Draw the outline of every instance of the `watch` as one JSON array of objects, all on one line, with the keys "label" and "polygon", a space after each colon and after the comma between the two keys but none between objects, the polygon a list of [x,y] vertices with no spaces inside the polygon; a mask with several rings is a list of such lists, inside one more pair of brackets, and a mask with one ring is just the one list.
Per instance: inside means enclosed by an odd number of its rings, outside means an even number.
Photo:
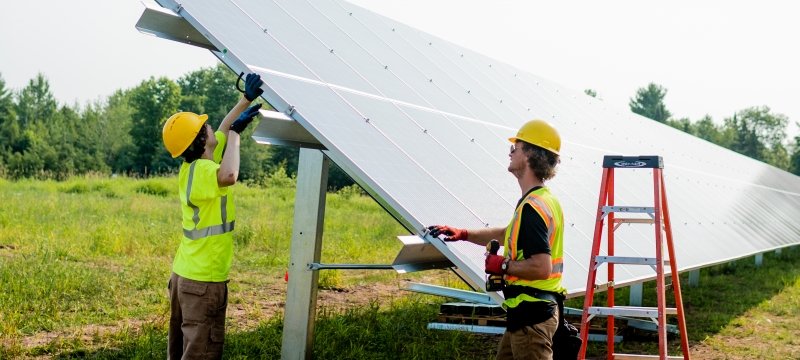
[{"label": "watch", "polygon": [[508,264],[510,260],[510,258],[507,258],[502,262],[501,269],[504,273],[507,272],[508,266]]}]

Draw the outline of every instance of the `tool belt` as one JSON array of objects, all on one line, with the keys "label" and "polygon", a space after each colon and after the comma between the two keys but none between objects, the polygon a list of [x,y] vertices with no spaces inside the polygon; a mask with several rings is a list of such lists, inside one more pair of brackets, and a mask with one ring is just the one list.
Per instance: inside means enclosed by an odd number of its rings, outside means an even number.
[{"label": "tool belt", "polygon": [[537,298],[546,301],[523,301],[515,307],[507,309],[507,330],[513,331],[537,324],[550,319],[558,310],[558,304],[562,302],[563,297],[559,294],[530,287],[515,285],[507,285],[503,290],[506,299],[511,299],[523,294]]}]

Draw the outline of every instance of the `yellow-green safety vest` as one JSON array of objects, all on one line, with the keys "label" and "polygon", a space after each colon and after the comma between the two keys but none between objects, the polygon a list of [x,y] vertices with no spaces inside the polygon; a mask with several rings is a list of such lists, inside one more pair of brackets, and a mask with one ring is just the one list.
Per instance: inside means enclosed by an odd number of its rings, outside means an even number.
[{"label": "yellow-green safety vest", "polygon": [[[523,207],[528,204],[541,216],[547,227],[547,238],[551,251],[552,272],[546,280],[528,280],[509,275],[505,276],[506,284],[529,287],[556,293],[564,293],[565,289],[561,285],[563,266],[563,214],[559,202],[546,187],[542,187],[529,193],[520,203],[515,210],[514,215],[505,232],[504,251],[504,256],[516,261],[521,261],[525,260],[522,249],[518,249],[517,244]],[[523,301],[544,301],[526,294],[521,294],[515,298],[505,299],[503,306],[513,308],[517,306]]]},{"label": "yellow-green safety vest", "polygon": [[235,221],[235,208],[229,187],[218,187],[217,175],[227,139],[224,133],[218,131],[214,134],[218,141],[212,160],[198,159],[190,163],[182,163],[179,174],[179,190],[182,212],[183,236],[173,263],[173,271],[182,277],[197,281],[212,282],[220,282],[228,280],[233,254],[233,232]]}]

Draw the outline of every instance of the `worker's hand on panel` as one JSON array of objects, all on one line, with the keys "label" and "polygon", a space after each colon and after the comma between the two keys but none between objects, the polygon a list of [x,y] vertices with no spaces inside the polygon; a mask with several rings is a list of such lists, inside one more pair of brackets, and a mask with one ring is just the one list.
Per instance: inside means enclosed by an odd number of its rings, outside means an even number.
[{"label": "worker's hand on panel", "polygon": [[259,97],[263,93],[263,89],[261,89],[263,82],[259,74],[251,73],[246,76],[245,83],[245,90],[244,95],[247,100],[252,101]]},{"label": "worker's hand on panel", "polygon": [[246,129],[248,125],[252,122],[253,118],[257,115],[262,104],[259,104],[252,106],[242,112],[238,118],[230,125],[230,130],[235,132],[239,134]]},{"label": "worker's hand on panel", "polygon": [[500,255],[487,254],[485,261],[485,272],[488,274],[503,275],[506,271],[507,262],[505,264],[506,258]]},{"label": "worker's hand on panel", "polygon": [[443,239],[444,241],[448,241],[467,240],[468,235],[468,231],[465,229],[461,229],[448,226],[444,225],[435,225],[427,227],[430,232],[431,236],[437,237],[440,235],[446,235]]}]

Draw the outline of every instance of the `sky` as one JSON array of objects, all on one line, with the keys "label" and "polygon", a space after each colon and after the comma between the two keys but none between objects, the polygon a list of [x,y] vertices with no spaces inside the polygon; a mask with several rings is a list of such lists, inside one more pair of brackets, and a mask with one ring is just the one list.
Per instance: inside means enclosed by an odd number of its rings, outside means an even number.
[{"label": "sky", "polygon": [[[694,121],[707,114],[718,122],[747,107],[765,105],[789,118],[789,135],[797,135],[800,116],[800,3],[781,0],[744,1],[678,0],[663,2],[639,0],[592,1],[486,0],[351,0],[356,4],[576,90],[593,89],[608,105],[625,109],[638,88],[653,82],[668,89],[664,103],[676,118],[686,117]],[[6,1],[0,14],[0,74],[10,88],[19,90],[40,72],[48,78],[55,97],[63,104],[82,104],[102,100],[118,89],[132,87],[151,76],[165,76],[175,79],[188,72],[216,64],[217,59],[206,50],[139,33],[134,26],[144,8],[138,0],[83,0],[69,1],[44,0],[40,1]]]}]

